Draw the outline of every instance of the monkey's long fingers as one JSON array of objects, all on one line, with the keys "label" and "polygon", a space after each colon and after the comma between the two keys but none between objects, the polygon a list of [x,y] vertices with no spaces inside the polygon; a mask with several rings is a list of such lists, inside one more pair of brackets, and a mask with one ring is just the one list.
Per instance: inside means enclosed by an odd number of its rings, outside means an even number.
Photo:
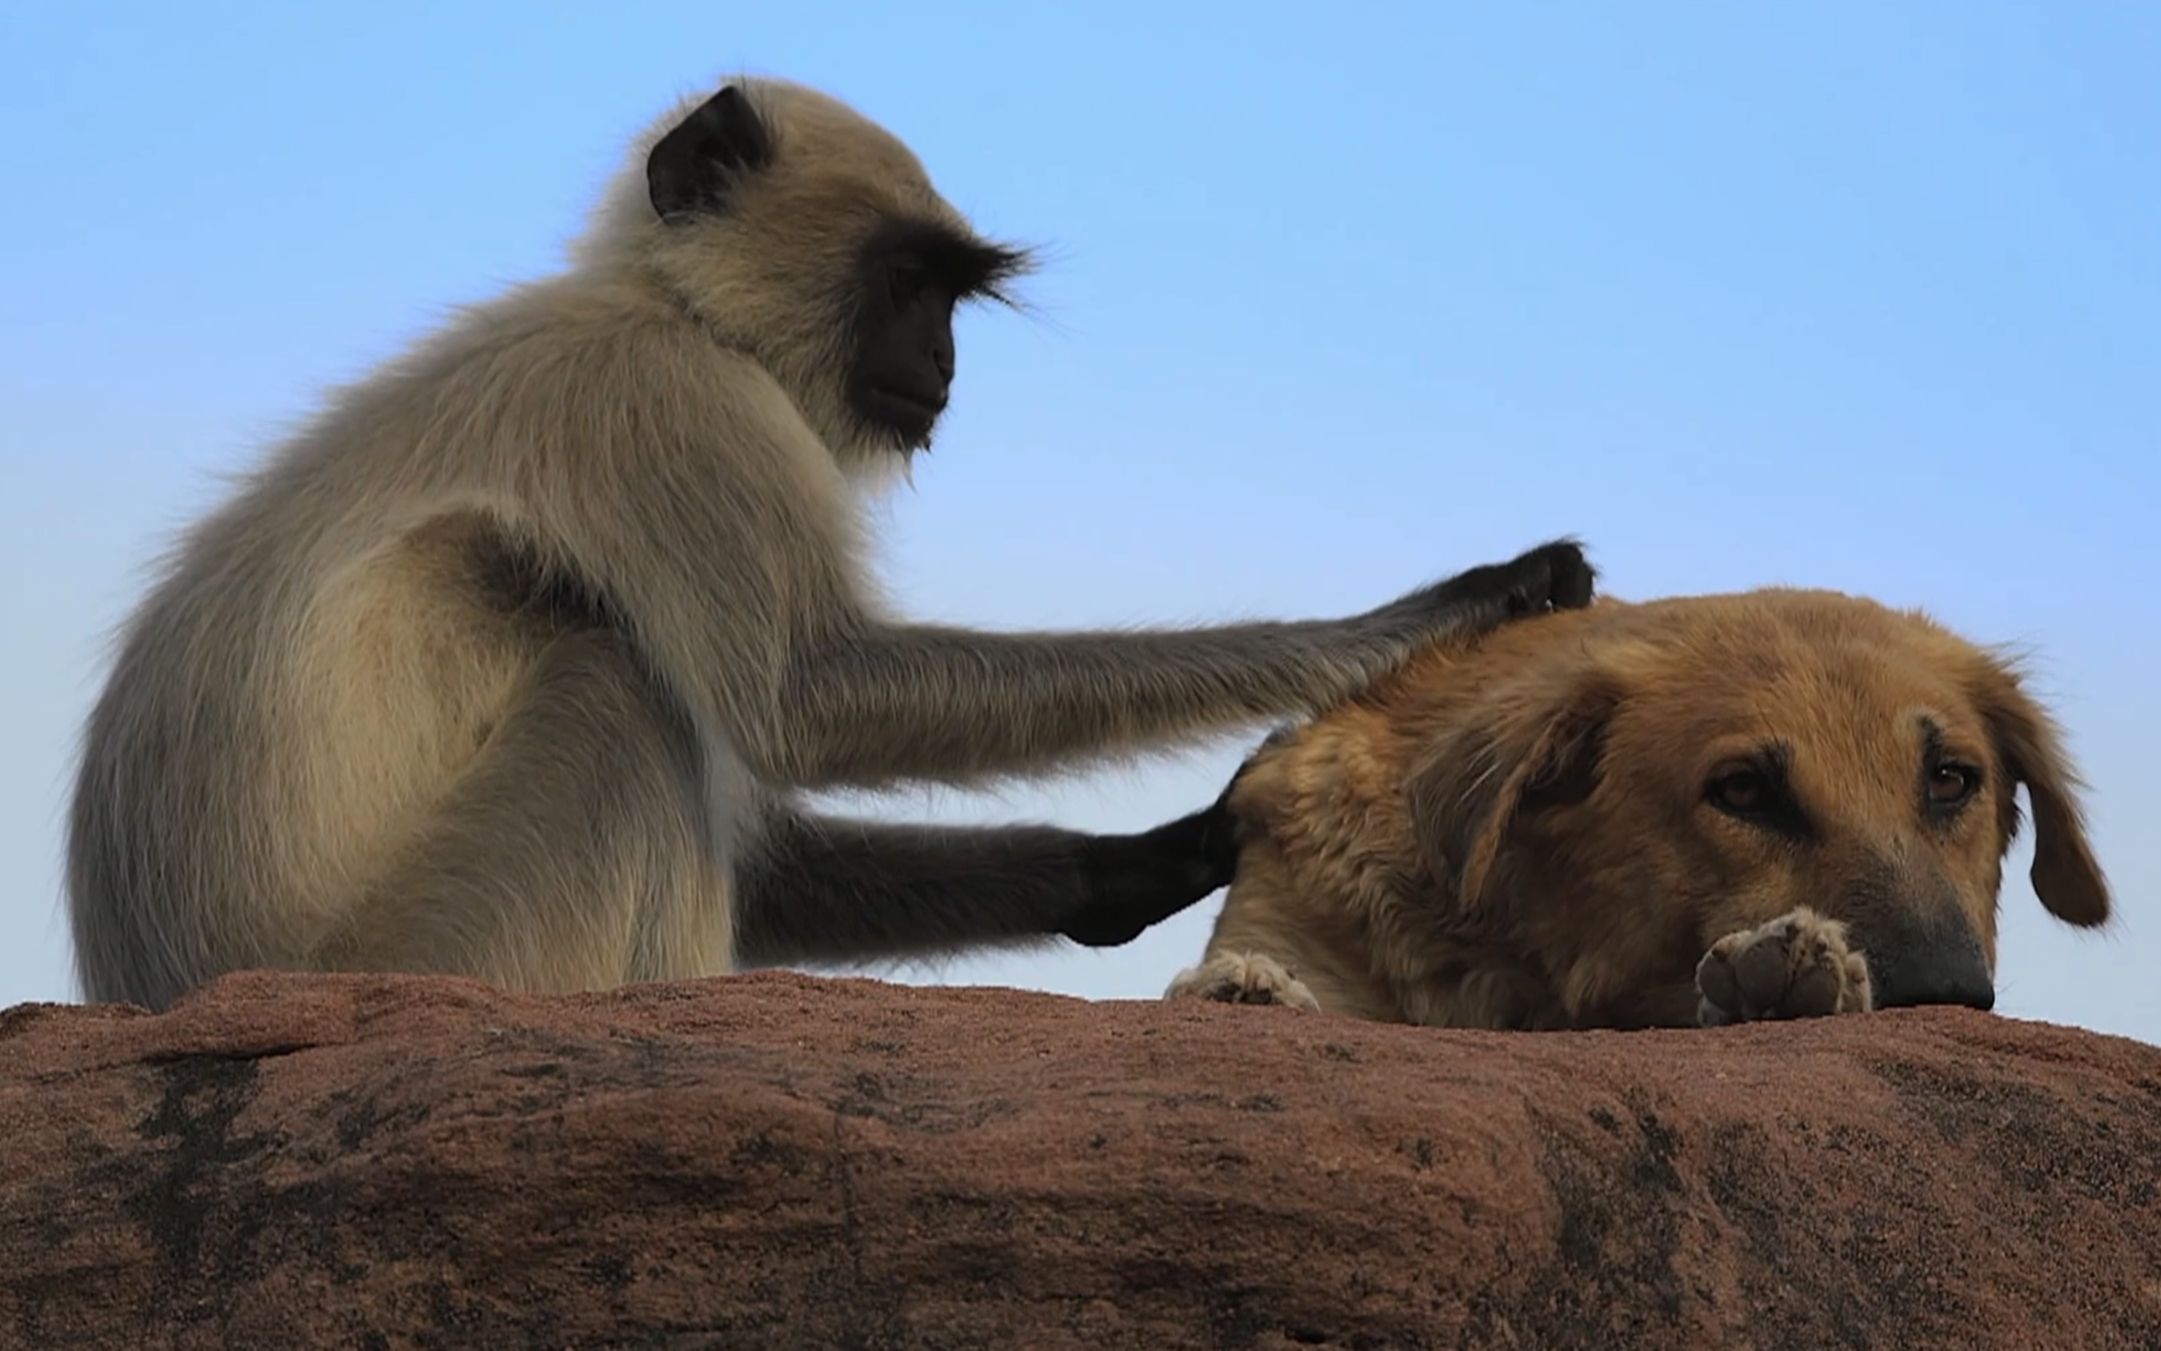
[{"label": "monkey's long fingers", "polygon": [[1089,900],[1061,931],[1069,938],[1089,946],[1119,946],[1228,885],[1235,876],[1239,848],[1226,792],[1210,807],[1137,835],[1100,837],[1088,847]]},{"label": "monkey's long fingers", "polygon": [[1581,543],[1573,539],[1560,539],[1538,546],[1501,566],[1501,571],[1509,580],[1507,611],[1513,616],[1583,608],[1590,603],[1595,589],[1596,571],[1585,558]]}]

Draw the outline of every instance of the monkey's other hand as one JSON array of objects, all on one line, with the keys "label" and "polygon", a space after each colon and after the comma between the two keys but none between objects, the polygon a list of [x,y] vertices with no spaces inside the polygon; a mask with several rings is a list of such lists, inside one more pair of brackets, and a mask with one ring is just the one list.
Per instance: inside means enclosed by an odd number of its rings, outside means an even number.
[{"label": "monkey's other hand", "polygon": [[1239,854],[1227,787],[1212,806],[1144,833],[1095,837],[1086,845],[1085,864],[1089,897],[1082,910],[1063,926],[1060,934],[1084,945],[1098,947],[1118,946],[1132,941],[1148,928],[1188,908],[1233,881]]},{"label": "monkey's other hand", "polygon": [[1868,1012],[1873,1003],[1870,975],[1862,954],[1848,946],[1844,926],[1803,907],[1757,928],[1736,932],[1718,940],[1698,963],[1697,984],[1700,996],[1699,1024],[1709,1026],[1767,1019],[1826,1016],[1839,1013]]},{"label": "monkey's other hand", "polygon": [[1581,609],[1593,600],[1596,572],[1586,559],[1580,542],[1564,538],[1538,546],[1505,563],[1479,566],[1419,589],[1381,608],[1374,616],[1415,642],[1437,633],[1482,632],[1514,618],[1558,610]]}]

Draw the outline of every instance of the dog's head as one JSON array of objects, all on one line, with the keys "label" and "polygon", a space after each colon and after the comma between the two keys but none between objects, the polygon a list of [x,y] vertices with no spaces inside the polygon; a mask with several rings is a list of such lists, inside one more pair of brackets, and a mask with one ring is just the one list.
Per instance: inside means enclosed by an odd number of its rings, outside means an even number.
[{"label": "dog's head", "polygon": [[1567,1002],[1580,1008],[1628,1000],[1655,987],[1675,1001],[1709,943],[1806,905],[1842,921],[1869,963],[1878,1004],[1993,1004],[1997,898],[2004,858],[2021,822],[2016,790],[2025,787],[2036,831],[2032,884],[2043,906],[2066,923],[2094,927],[2109,917],[2109,892],[2085,837],[2075,778],[2051,719],[2022,688],[2016,668],[1921,617],[1833,593],[1777,590],[1629,605],[1612,602],[1503,629],[1480,664],[1486,676],[1435,725],[1408,779],[1410,813],[1426,863],[1471,923],[1505,926],[1553,964]]}]

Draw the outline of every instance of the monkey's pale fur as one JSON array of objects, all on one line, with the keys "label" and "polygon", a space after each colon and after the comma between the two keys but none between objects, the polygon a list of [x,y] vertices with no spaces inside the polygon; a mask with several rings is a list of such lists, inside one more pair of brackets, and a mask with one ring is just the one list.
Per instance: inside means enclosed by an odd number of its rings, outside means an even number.
[{"label": "monkey's pale fur", "polygon": [[69,886],[79,977],[88,998],[162,1005],[216,973],[249,966],[466,972],[534,991],[723,972],[742,959],[830,958],[1042,935],[1071,904],[1070,832],[943,830],[814,819],[792,805],[794,790],[916,778],[962,783],[1138,750],[1341,699],[1432,636],[1497,620],[1500,604],[1430,587],[1354,620],[1105,634],[982,634],[888,619],[862,571],[861,494],[913,451],[852,414],[842,384],[851,334],[840,287],[869,228],[895,214],[969,230],[903,144],[828,96],[763,80],[739,84],[773,132],[775,162],[739,187],[725,213],[664,227],[647,201],[639,164],[690,101],[643,137],[562,275],[511,289],[336,398],[184,541],[129,627],[88,729],[69,833]]}]

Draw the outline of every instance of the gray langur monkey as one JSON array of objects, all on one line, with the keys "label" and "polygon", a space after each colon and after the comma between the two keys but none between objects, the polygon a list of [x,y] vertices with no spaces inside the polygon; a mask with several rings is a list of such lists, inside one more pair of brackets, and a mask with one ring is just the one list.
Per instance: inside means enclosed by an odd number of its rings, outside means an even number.
[{"label": "gray langur monkey", "polygon": [[792,961],[862,959],[1055,937],[1115,945],[1227,883],[1233,855],[1217,808],[1136,835],[1094,835],[1042,826],[970,829],[878,824],[809,814],[802,792],[910,780],[965,785],[1159,747],[1338,702],[1433,638],[1486,629],[1526,610],[1587,603],[1593,576],[1568,540],[1421,589],[1355,619],[1166,630],[994,634],[902,621],[882,609],[861,565],[863,491],[928,443],[954,377],[954,305],[1002,295],[1025,255],[975,234],[901,142],[838,101],[797,85],[759,79],[683,104],[645,137],[562,272],[478,306],[331,403],[188,535],[123,633],[108,683],[88,720],[67,834],[68,889],[78,976],[87,998],[161,1007],[212,976],[242,967],[463,973],[531,992],[591,989]]}]

